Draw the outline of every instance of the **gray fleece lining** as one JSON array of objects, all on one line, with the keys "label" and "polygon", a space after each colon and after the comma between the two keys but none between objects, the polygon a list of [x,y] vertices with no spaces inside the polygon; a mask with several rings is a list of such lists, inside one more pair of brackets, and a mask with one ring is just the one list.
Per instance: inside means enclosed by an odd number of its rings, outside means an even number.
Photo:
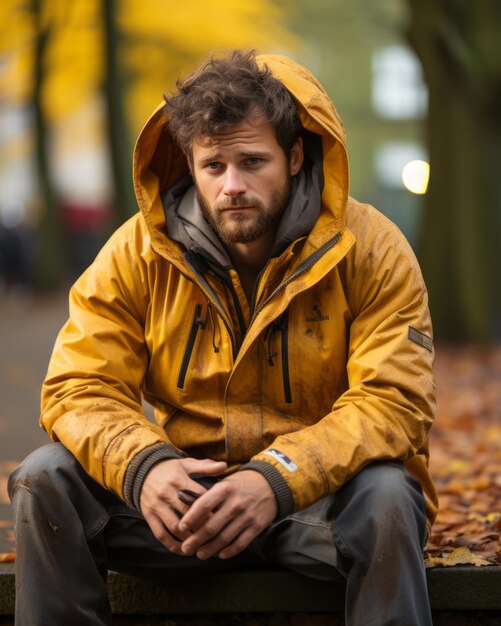
[{"label": "gray fleece lining", "polygon": [[183,244],[187,250],[196,252],[207,258],[215,260],[217,264],[223,267],[231,267],[232,263],[223,245],[205,219],[196,194],[195,186],[191,183],[185,192],[181,200],[167,222],[168,236],[176,241],[176,235],[180,237],[177,241]]}]

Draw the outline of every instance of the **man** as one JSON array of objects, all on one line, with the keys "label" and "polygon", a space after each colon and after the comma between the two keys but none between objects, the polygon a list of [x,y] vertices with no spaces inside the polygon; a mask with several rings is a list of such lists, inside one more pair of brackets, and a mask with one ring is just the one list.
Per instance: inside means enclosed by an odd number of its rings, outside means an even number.
[{"label": "man", "polygon": [[[431,329],[425,289],[415,257],[397,228],[374,209],[348,198],[348,169],[343,126],[330,100],[308,71],[284,57],[259,57],[238,50],[222,59],[211,59],[178,85],[178,91],[157,110],[142,131],[135,149],[134,178],[140,213],[121,226],[71,291],[69,320],[58,337],[43,390],[41,423],[55,442],[33,453],[11,477],[10,490],[16,512],[18,551],[17,624],[108,624],[111,619],[104,580],[108,568],[140,576],[169,576],[254,566],[282,566],[321,579],[347,578],[346,617],[347,625],[431,624],[422,555],[427,529],[436,512],[436,495],[427,470],[427,439],[434,412]],[[142,406],[142,396],[154,406],[157,425],[147,421]]]}]

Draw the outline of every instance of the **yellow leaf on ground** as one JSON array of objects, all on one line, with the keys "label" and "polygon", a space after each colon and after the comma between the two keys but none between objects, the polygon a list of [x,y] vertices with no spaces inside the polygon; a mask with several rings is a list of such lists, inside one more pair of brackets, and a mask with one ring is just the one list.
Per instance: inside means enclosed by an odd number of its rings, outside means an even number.
[{"label": "yellow leaf on ground", "polygon": [[471,565],[480,566],[493,564],[491,562],[471,552],[469,548],[465,546],[461,546],[451,552],[440,557],[429,557],[427,563],[431,566],[441,565],[442,566]]}]

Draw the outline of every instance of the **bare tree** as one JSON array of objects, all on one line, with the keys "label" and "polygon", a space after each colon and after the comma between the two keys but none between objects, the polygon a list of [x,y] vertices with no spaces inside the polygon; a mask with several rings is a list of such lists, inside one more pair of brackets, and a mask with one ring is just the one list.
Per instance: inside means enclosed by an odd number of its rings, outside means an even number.
[{"label": "bare tree", "polygon": [[501,178],[499,168],[501,158],[501,4],[495,0],[408,0],[411,11],[411,21],[408,36],[422,63],[429,90],[428,142],[431,162],[431,175],[426,207],[420,258],[428,285],[436,335],[451,340],[489,340],[501,337]]},{"label": "bare tree", "polygon": [[56,199],[52,181],[48,143],[49,130],[45,115],[42,94],[46,69],[46,52],[51,33],[50,26],[41,19],[41,3],[37,0],[32,0],[31,7],[33,13],[35,29],[35,38],[34,43],[35,49],[33,71],[33,101],[35,124],[35,148],[41,204],[41,212],[37,235],[37,248],[35,252],[35,262],[34,275],[37,288],[46,290],[55,288],[61,284],[66,271],[66,252],[59,209]]},{"label": "bare tree", "polygon": [[102,12],[103,18],[105,70],[104,81],[104,93],[106,105],[108,141],[112,168],[115,212],[119,224],[138,211],[132,184],[132,149],[124,110],[125,92],[119,58],[120,34],[117,28],[116,21],[117,5],[116,0],[102,0]]}]

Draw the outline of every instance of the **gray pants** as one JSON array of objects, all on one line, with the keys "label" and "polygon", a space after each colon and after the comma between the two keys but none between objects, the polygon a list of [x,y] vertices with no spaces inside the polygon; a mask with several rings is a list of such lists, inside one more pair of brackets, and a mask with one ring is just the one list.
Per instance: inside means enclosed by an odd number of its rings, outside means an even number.
[{"label": "gray pants", "polygon": [[104,625],[112,621],[106,587],[107,569],[156,580],[222,570],[272,566],[282,566],[322,580],[346,579],[346,602],[345,619],[347,626],[427,626],[432,624],[422,554],[425,532],[424,499],[419,485],[400,462],[379,462],[368,465],[335,494],[325,497],[309,508],[273,524],[259,536],[245,552],[227,561],[214,558],[207,561],[172,554],[154,538],[141,514],[127,507],[116,495],[104,489],[88,476],[73,456],[60,444],[49,444],[31,454],[10,476],[9,491],[14,507],[17,544],[16,577],[16,626]]}]

